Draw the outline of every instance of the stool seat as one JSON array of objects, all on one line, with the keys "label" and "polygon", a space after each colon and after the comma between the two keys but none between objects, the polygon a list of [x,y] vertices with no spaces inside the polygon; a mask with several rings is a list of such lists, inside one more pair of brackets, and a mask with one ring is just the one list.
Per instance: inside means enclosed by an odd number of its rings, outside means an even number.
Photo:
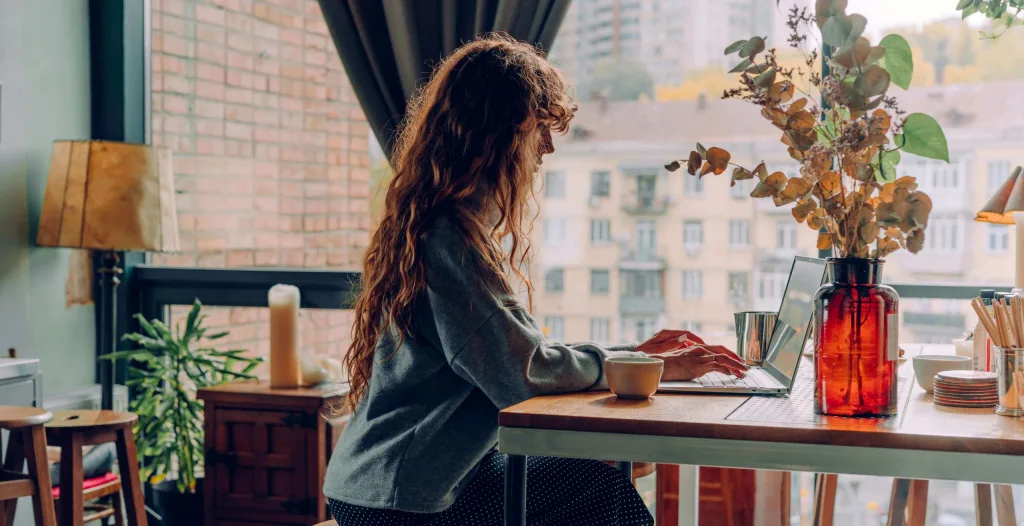
[{"label": "stool seat", "polygon": [[9,406],[4,406],[0,405],[0,428],[5,429],[19,429],[25,427],[44,424],[52,419],[52,414],[48,411],[44,409],[31,407]]},{"label": "stool seat", "polygon": [[98,410],[72,410],[68,411],[57,411],[53,413],[52,419],[47,422],[45,426],[48,430],[88,430],[114,429],[132,425],[137,420],[137,416],[132,413]]}]

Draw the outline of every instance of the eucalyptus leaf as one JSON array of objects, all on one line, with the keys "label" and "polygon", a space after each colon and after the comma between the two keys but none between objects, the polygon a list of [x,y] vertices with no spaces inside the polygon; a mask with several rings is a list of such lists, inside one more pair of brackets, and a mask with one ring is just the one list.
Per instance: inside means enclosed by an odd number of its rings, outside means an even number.
[{"label": "eucalyptus leaf", "polygon": [[744,44],[746,44],[747,40],[738,40],[727,47],[724,51],[724,55],[729,55],[735,53],[741,49]]},{"label": "eucalyptus leaf", "polygon": [[829,45],[838,48],[846,44],[853,30],[853,25],[849,17],[842,15],[835,15],[828,18],[821,29],[824,42]]},{"label": "eucalyptus leaf", "polygon": [[886,50],[881,64],[889,74],[892,82],[905,90],[909,88],[913,75],[914,67],[912,53],[909,43],[901,35],[891,34],[883,38],[879,45]]},{"label": "eucalyptus leaf", "polygon": [[960,0],[956,8],[956,10],[962,10],[967,8],[973,6],[974,2],[974,0]]},{"label": "eucalyptus leaf", "polygon": [[771,86],[774,82],[777,74],[774,69],[769,69],[756,77],[754,81],[755,85],[761,88],[765,88],[766,89]]},{"label": "eucalyptus leaf", "polygon": [[895,181],[897,177],[896,167],[899,163],[901,159],[901,153],[897,150],[883,150],[880,151],[880,161],[876,161],[872,166],[874,170],[876,181],[884,183]]},{"label": "eucalyptus leaf", "polygon": [[933,117],[920,113],[912,113],[905,119],[903,133],[894,136],[894,142],[906,152],[928,158],[949,162],[948,144],[940,125]]},{"label": "eucalyptus leaf", "polygon": [[753,64],[753,62],[750,58],[746,58],[728,72],[730,73],[737,73],[742,71]]},{"label": "eucalyptus leaf", "polygon": [[763,38],[755,36],[746,41],[739,49],[739,56],[743,58],[753,57],[764,50],[766,46]]}]

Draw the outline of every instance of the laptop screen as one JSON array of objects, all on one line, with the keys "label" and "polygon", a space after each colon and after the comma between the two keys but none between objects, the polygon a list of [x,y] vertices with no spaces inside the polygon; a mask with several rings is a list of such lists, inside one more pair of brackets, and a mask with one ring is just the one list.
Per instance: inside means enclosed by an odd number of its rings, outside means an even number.
[{"label": "laptop screen", "polygon": [[823,283],[826,268],[824,260],[804,257],[796,257],[790,272],[789,279],[769,345],[765,369],[785,385],[790,386],[795,375],[810,327],[814,308],[813,299],[816,292]]}]

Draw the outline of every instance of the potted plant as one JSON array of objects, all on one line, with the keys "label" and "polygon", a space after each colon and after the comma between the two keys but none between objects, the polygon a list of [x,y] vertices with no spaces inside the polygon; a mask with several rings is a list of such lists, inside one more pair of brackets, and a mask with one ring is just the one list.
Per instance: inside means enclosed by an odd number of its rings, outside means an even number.
[{"label": "potted plant", "polygon": [[166,524],[202,525],[203,507],[201,486],[204,463],[203,405],[195,397],[197,389],[220,384],[231,380],[256,378],[250,373],[263,359],[245,356],[245,350],[218,350],[211,347],[209,342],[227,336],[227,331],[208,335],[201,312],[201,303],[196,299],[183,325],[171,328],[158,319],[148,321],[140,315],[135,316],[143,331],[125,335],[123,341],[134,343],[135,349],[111,353],[109,359],[126,359],[130,360],[131,378],[126,384],[134,390],[130,409],[139,416],[135,428],[141,475],[153,485],[155,506]]},{"label": "potted plant", "polygon": [[828,260],[829,280],[815,296],[814,346],[815,350],[815,400],[818,413],[850,416],[895,414],[897,408],[898,298],[894,290],[880,284],[883,257],[903,248],[915,254],[922,249],[932,203],[911,176],[897,177],[897,169],[903,152],[948,162],[947,141],[936,119],[921,113],[906,114],[888,91],[893,84],[907,90],[914,70],[909,44],[900,35],[888,35],[875,46],[863,35],[867,21],[862,15],[845,13],[846,0],[817,0],[815,10],[794,8],[789,11],[790,44],[801,50],[815,29],[820,31],[827,52],[821,72],[810,70],[819,62],[817,51],[804,52],[806,68],[787,68],[779,65],[774,48],[766,50],[764,39],[756,37],[732,43],[724,53],[739,55],[739,87],[724,92],[724,98],[743,100],[761,108],[760,115],[779,129],[790,156],[800,163],[800,173],[794,177],[769,170],[764,161],[750,169],[731,162],[731,154],[722,148],[697,145],[687,158],[665,165],[671,172],[685,167],[690,176],[721,175],[732,165],[732,182],[757,178],[751,197],[773,200],[776,206],[792,205],[793,218],[819,233],[817,247],[822,250],[832,249],[837,257]]}]

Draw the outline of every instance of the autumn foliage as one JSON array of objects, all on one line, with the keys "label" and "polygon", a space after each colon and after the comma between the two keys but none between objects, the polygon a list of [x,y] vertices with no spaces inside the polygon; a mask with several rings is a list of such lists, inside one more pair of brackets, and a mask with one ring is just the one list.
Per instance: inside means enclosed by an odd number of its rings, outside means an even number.
[{"label": "autumn foliage", "polygon": [[[750,197],[772,199],[776,206],[793,205],[792,216],[819,232],[818,249],[834,248],[840,257],[880,258],[904,247],[914,254],[922,249],[932,203],[912,176],[897,177],[901,152],[948,161],[948,150],[944,134],[935,119],[920,113],[907,115],[887,92],[893,84],[907,90],[914,71],[909,44],[899,35],[889,35],[875,46],[863,35],[867,20],[859,14],[846,14],[846,0],[817,0],[815,12],[794,8],[789,12],[790,45],[801,50],[815,30],[819,31],[826,48],[835,51],[824,59],[828,67],[822,72],[809,70],[819,61],[817,51],[805,53],[805,68],[785,68],[778,63],[775,49],[766,50],[764,39],[757,36],[731,44],[724,53],[738,55],[741,61],[732,71],[740,74],[740,87],[725,91],[723,98],[740,99],[761,107],[761,115],[781,131],[781,142],[787,146],[789,155],[800,163],[800,175],[791,178],[779,171],[771,172],[763,161],[751,169],[732,163],[730,153],[722,148],[698,146],[688,157],[665,165],[672,172],[684,167],[691,176],[721,175],[732,165],[732,184],[739,180],[758,179]],[[799,84],[812,86],[813,95],[798,88]]]}]

